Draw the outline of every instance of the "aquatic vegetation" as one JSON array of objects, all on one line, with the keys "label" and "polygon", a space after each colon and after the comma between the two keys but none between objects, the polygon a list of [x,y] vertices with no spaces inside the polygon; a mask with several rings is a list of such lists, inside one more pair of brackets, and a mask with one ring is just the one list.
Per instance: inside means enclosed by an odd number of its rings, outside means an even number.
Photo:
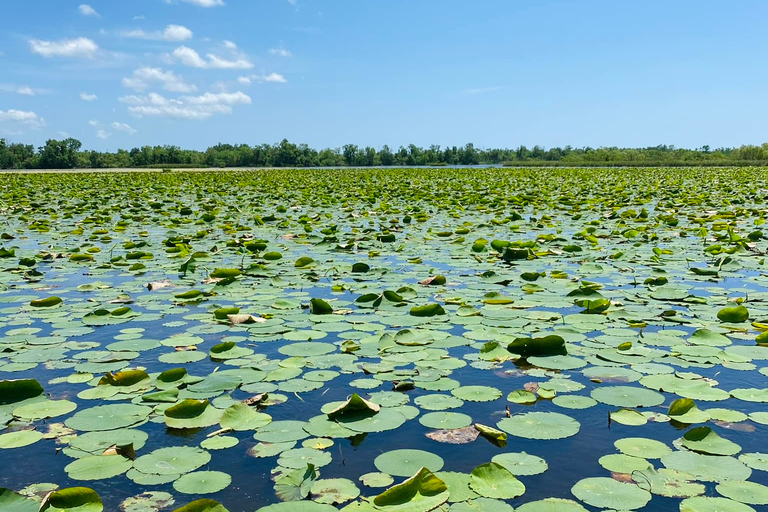
[{"label": "aquatic vegetation", "polygon": [[[0,211],[5,219],[0,236],[0,454],[17,471],[0,473],[0,509],[19,511],[126,511],[225,512],[229,510],[386,512],[641,509],[672,499],[683,510],[751,510],[768,503],[768,459],[762,442],[768,429],[768,273],[765,268],[768,173],[764,169],[489,170],[424,169],[93,174],[11,174],[0,185]],[[32,459],[44,469],[25,471]]]}]

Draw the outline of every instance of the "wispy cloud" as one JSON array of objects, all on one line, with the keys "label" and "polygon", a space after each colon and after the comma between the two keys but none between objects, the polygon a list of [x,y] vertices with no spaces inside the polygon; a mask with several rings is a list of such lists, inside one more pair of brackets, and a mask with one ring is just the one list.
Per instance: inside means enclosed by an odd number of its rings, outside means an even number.
[{"label": "wispy cloud", "polygon": [[488,93],[497,91],[503,88],[500,86],[490,86],[488,87],[476,88],[472,88],[464,90],[459,94],[466,95],[475,95]]},{"label": "wispy cloud", "polygon": [[101,138],[99,139],[105,140],[111,137],[112,133],[106,131],[102,129],[101,129],[96,132],[96,137]]},{"label": "wispy cloud", "polygon": [[125,123],[114,122],[110,125],[114,130],[121,131],[129,134],[130,135],[137,133],[137,130]]},{"label": "wispy cloud", "polygon": [[150,93],[145,96],[138,96],[132,95],[119,98],[119,101],[129,105],[128,112],[137,117],[164,117],[174,119],[199,120],[207,119],[216,114],[228,114],[232,112],[234,105],[240,105],[251,104],[251,97],[241,92],[223,93],[208,93],[198,96],[182,96],[175,99],[169,99],[157,93]]},{"label": "wispy cloud", "polygon": [[282,47],[278,48],[273,48],[268,51],[272,55],[282,57],[289,58],[293,56],[292,52]]},{"label": "wispy cloud", "polygon": [[274,72],[267,75],[257,75],[241,76],[237,78],[238,82],[245,84],[251,84],[253,81],[260,82],[287,83],[287,81],[283,75]]},{"label": "wispy cloud", "polygon": [[186,46],[180,46],[174,50],[172,54],[169,56],[171,60],[177,61],[187,66],[191,67],[207,69],[250,69],[254,65],[244,56],[237,56],[234,60],[230,60],[223,58],[211,53],[206,54],[205,58],[201,57],[199,53],[193,49]]},{"label": "wispy cloud", "polygon": [[46,125],[45,120],[33,111],[24,111],[11,109],[7,111],[0,110],[0,122],[10,122],[26,126],[33,129],[38,129]]},{"label": "wispy cloud", "polygon": [[39,95],[48,94],[52,91],[48,89],[35,88],[28,86],[24,85],[6,84],[0,84],[0,92],[13,93],[26,96],[35,96]]},{"label": "wispy cloud", "polygon": [[89,102],[96,101],[99,97],[95,94],[91,94],[83,92],[81,92],[80,95],[81,100]]},{"label": "wispy cloud", "polygon": [[[221,6],[225,5],[224,0],[179,0],[179,1],[207,8]],[[172,3],[172,0],[163,0],[167,3]]]},{"label": "wispy cloud", "polygon": [[183,26],[171,24],[165,27],[165,29],[161,31],[159,30],[147,32],[142,29],[137,29],[129,31],[125,31],[121,33],[121,37],[129,38],[178,42],[189,40],[193,37],[193,32],[189,29]]},{"label": "wispy cloud", "polygon": [[90,5],[86,4],[81,4],[78,8],[79,12],[84,16],[89,17],[100,17],[99,13],[92,7]]},{"label": "wispy cloud", "polygon": [[56,41],[33,39],[29,40],[30,50],[35,53],[47,58],[54,57],[93,58],[99,50],[99,46],[93,40],[83,37],[71,39],[64,39]]},{"label": "wispy cloud", "polygon": [[197,89],[194,85],[186,83],[182,76],[176,74],[171,70],[166,71],[160,68],[153,68],[145,67],[134,70],[130,77],[126,77],[122,79],[122,86],[135,90],[142,91],[150,87],[155,83],[161,83],[163,88],[167,91],[185,93],[193,92]]}]

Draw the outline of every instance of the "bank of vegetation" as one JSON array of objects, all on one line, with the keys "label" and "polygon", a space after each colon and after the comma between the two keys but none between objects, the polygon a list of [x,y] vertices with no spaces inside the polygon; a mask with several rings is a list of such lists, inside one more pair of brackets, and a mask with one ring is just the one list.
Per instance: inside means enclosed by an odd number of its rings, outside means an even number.
[{"label": "bank of vegetation", "polygon": [[708,146],[695,149],[687,149],[664,145],[643,148],[591,147],[575,148],[570,146],[549,148],[520,146],[515,149],[490,148],[482,149],[472,145],[442,147],[434,144],[425,149],[412,144],[394,150],[385,145],[377,149],[347,144],[340,148],[316,150],[305,144],[295,144],[285,140],[275,144],[247,145],[218,144],[203,151],[185,149],[171,145],[137,147],[129,150],[119,149],[114,153],[83,149],[80,140],[68,138],[63,140],[48,140],[42,147],[0,139],[0,169],[128,168],[257,167],[303,167],[434,166],[490,164],[516,166],[741,166],[768,164],[768,144],[712,149]]}]

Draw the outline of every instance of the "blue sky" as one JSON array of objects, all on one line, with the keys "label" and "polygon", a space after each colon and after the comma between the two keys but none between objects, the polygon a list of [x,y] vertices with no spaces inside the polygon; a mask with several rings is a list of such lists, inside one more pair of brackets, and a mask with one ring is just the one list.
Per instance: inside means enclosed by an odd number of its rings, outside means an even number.
[{"label": "blue sky", "polygon": [[48,138],[76,137],[88,148],[111,150],[158,143],[200,149],[219,142],[255,144],[285,139],[319,148],[344,145],[458,145],[471,142],[480,147],[553,146],[640,146],[666,144],[688,147],[758,144],[768,140],[768,37],[764,28],[768,1],[557,1],[487,0],[88,0],[88,4],[66,0],[4,1],[0,30],[0,137],[40,145]]}]

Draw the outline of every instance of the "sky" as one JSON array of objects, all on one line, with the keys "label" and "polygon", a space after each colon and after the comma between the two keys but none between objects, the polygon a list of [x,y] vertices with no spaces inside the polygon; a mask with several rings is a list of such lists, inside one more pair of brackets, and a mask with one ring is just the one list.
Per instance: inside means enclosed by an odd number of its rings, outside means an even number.
[{"label": "sky", "polygon": [[148,0],[4,0],[0,20],[0,138],[40,146],[48,139],[77,138],[89,149],[108,150],[166,144],[201,150],[216,143],[249,144],[274,143],[284,139],[318,148],[356,144],[360,146],[461,145],[472,141],[476,147],[559,146],[607,146],[640,147],[665,144],[691,148],[760,144],[768,140],[768,32],[764,29],[768,2],[744,0],[605,1],[591,0]]}]

